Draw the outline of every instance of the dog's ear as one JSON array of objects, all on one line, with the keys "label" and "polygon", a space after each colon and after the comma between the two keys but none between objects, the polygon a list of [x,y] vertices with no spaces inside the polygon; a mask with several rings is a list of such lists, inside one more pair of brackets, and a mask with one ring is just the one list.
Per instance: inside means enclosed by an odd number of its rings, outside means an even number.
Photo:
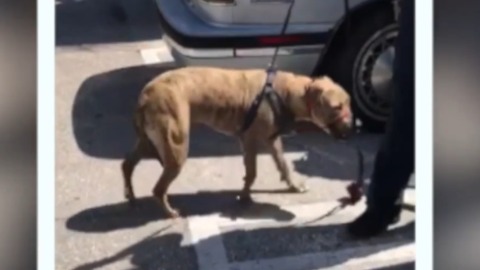
[{"label": "dog's ear", "polygon": [[306,98],[311,100],[316,98],[323,93],[325,89],[324,86],[322,82],[323,76],[320,77],[314,78],[313,79],[313,80],[305,86],[305,90]]}]

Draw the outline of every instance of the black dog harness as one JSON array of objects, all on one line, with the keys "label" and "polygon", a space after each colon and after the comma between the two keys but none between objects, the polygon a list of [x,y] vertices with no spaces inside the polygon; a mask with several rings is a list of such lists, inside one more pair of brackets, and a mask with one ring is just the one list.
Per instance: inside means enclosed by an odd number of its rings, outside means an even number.
[{"label": "black dog harness", "polygon": [[266,99],[274,115],[274,122],[278,130],[268,137],[272,140],[276,139],[278,136],[290,133],[294,127],[294,115],[286,105],[282,98],[274,88],[273,84],[277,71],[273,68],[269,67],[266,71],[267,72],[266,81],[262,90],[256,97],[247,112],[243,124],[239,133],[242,134],[250,128],[254,121],[258,113],[259,108],[265,98]]}]

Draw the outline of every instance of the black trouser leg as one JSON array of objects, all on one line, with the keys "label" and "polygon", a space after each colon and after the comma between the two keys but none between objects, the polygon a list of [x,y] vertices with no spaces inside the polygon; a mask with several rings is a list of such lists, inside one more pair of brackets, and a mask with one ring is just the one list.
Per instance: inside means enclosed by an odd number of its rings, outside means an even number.
[{"label": "black trouser leg", "polygon": [[395,221],[396,217],[400,211],[400,207],[395,205],[403,191],[408,183],[409,177],[414,170],[414,94],[414,0],[401,0],[402,6],[400,17],[400,31],[396,46],[396,53],[394,67],[395,88],[394,93],[394,102],[385,137],[377,154],[367,201],[368,206],[366,211],[353,222],[348,225],[348,230],[352,236],[361,238],[374,236],[386,230],[388,226]]},{"label": "black trouser leg", "polygon": [[414,105],[415,107],[414,78],[414,0],[401,0],[402,7],[400,15],[400,30],[396,45],[396,53],[394,67],[394,81],[395,85],[394,96],[394,102],[390,118],[384,139],[376,156],[372,178],[368,196],[368,204],[369,208],[388,208],[393,207],[407,185],[411,174],[414,170],[415,147],[414,136],[414,128],[415,118]]}]

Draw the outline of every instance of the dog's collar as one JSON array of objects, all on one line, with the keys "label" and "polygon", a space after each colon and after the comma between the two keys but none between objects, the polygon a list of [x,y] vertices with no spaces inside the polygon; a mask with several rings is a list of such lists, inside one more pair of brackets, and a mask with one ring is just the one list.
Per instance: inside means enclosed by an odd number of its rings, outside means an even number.
[{"label": "dog's collar", "polygon": [[305,101],[306,106],[308,115],[310,116],[308,117],[311,117],[313,113],[313,101],[309,98],[307,97]]}]

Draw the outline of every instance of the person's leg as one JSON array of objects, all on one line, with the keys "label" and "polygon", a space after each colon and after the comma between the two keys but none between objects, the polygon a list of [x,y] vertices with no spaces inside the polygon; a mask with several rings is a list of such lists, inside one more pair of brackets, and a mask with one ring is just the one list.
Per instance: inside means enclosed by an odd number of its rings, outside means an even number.
[{"label": "person's leg", "polygon": [[394,70],[395,89],[394,94],[394,102],[391,115],[383,142],[376,156],[371,182],[368,193],[367,204],[367,209],[359,218],[349,225],[349,232],[355,236],[362,237],[369,237],[384,231],[400,212],[400,207],[397,203],[409,180],[410,175],[414,170],[414,114],[414,28],[414,0],[401,0],[400,26],[399,35],[396,45],[396,52]]}]

